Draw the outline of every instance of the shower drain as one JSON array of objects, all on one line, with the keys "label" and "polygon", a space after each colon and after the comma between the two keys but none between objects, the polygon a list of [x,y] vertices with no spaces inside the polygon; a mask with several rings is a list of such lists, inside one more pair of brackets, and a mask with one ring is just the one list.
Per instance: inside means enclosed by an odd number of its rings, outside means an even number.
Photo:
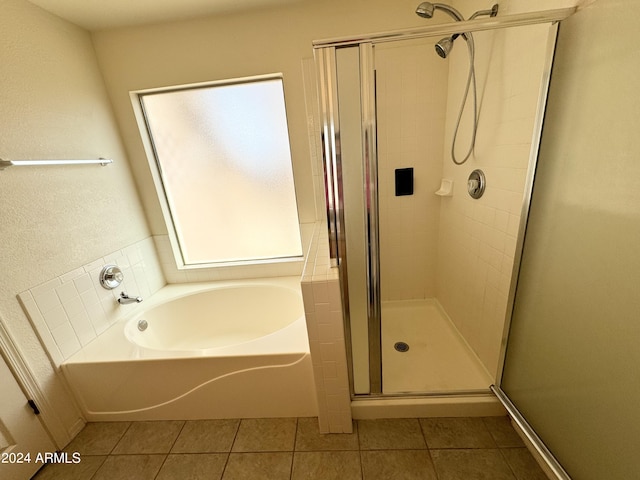
[{"label": "shower drain", "polygon": [[403,353],[408,351],[409,350],[409,346],[407,343],[403,342],[396,342],[394,345],[394,349],[399,352]]}]

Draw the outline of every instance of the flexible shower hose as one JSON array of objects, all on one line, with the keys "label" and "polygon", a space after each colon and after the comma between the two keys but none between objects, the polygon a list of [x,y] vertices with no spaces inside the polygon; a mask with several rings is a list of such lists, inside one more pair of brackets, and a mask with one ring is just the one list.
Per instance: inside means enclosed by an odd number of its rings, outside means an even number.
[{"label": "flexible shower hose", "polygon": [[[451,155],[453,162],[457,165],[462,165],[468,160],[475,146],[477,126],[477,94],[474,63],[474,49],[473,38],[470,33],[465,35],[465,38],[469,54],[469,72],[465,89],[453,136],[451,150]],[[466,154],[462,160],[458,161],[455,154],[455,147],[457,139],[457,136],[462,116],[467,100],[470,86],[473,81],[473,126],[470,145]],[[468,39],[466,35],[469,35]]]}]

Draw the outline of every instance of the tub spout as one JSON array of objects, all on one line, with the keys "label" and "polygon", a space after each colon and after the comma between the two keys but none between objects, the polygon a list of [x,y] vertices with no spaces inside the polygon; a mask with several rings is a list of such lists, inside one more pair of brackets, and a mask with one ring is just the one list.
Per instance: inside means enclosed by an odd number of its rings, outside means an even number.
[{"label": "tub spout", "polygon": [[119,304],[124,305],[124,304],[139,303],[143,301],[142,297],[139,296],[135,297],[131,297],[125,292],[121,292],[120,296],[117,300]]}]

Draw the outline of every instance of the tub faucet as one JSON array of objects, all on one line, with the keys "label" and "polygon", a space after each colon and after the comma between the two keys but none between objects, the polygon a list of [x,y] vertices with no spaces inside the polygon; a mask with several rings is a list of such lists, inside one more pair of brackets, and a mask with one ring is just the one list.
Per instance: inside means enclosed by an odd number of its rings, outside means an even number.
[{"label": "tub faucet", "polygon": [[121,292],[120,296],[117,300],[118,303],[122,305],[127,304],[135,303],[139,303],[143,301],[142,297],[139,296],[135,297],[130,297],[125,291]]}]

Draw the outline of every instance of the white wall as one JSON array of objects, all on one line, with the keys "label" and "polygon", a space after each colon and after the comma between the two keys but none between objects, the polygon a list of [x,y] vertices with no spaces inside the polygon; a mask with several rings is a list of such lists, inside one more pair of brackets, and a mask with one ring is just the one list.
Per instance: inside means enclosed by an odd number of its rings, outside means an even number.
[{"label": "white wall", "polygon": [[93,36],[97,54],[132,163],[145,208],[148,212],[151,230],[156,235],[167,234],[129,99],[129,91],[148,88],[280,72],[284,74],[285,94],[297,197],[301,222],[307,223],[316,221],[312,168],[310,160],[302,69],[302,59],[313,57],[312,40],[317,39],[423,25],[425,21],[414,15],[415,1],[390,2],[382,0],[341,2],[334,0],[325,0],[272,9],[136,28],[127,28],[96,32]]},{"label": "white wall", "polygon": [[[6,159],[112,157],[116,162],[107,167],[15,168],[0,172],[1,263],[4,277],[0,285],[0,317],[27,360],[44,394],[59,418],[56,441],[62,448],[82,420],[15,296],[52,279],[61,279],[98,260],[144,240],[149,232],[118,133],[122,132],[153,233],[166,233],[129,100],[129,90],[273,72],[284,72],[300,217],[303,222],[315,221],[312,170],[309,160],[301,60],[312,56],[311,43],[313,39],[420,25],[424,22],[413,14],[416,2],[405,0],[391,4],[382,0],[348,2],[330,1],[245,14],[97,33],[91,38],[87,32],[22,0],[0,0],[0,58],[3,66],[0,87],[2,118],[0,133],[1,157]],[[116,125],[105,89],[105,79],[118,121]]]},{"label": "white wall", "polygon": [[78,425],[79,413],[38,340],[16,297],[21,292],[149,236],[144,215],[133,183],[88,33],[22,0],[1,0],[0,5],[0,110],[0,157],[8,159],[77,158],[113,158],[115,163],[109,166],[23,167],[12,167],[0,173],[0,263],[3,277],[0,283],[0,317],[23,353],[43,392],[58,415],[63,432],[55,439],[61,448]]},{"label": "white wall", "polygon": [[[70,435],[80,416],[17,301],[16,294],[146,238],[149,233],[105,90],[104,77],[153,235],[167,234],[128,97],[130,90],[274,72],[284,72],[297,194],[302,222],[312,222],[316,219],[306,126],[301,60],[312,56],[311,43],[313,39],[423,25],[425,21],[414,15],[415,1],[390,2],[383,0],[342,2],[332,0],[244,14],[201,19],[147,27],[118,29],[96,33],[92,37],[86,32],[21,0],[0,0],[0,56],[3,72],[0,81],[1,128],[0,135],[2,159],[111,157],[116,161],[109,167],[15,168],[0,172],[1,258],[4,279],[0,284],[0,316],[27,359],[39,383]],[[64,444],[65,434],[56,438],[60,447]],[[515,10],[523,2],[509,2]]]}]

